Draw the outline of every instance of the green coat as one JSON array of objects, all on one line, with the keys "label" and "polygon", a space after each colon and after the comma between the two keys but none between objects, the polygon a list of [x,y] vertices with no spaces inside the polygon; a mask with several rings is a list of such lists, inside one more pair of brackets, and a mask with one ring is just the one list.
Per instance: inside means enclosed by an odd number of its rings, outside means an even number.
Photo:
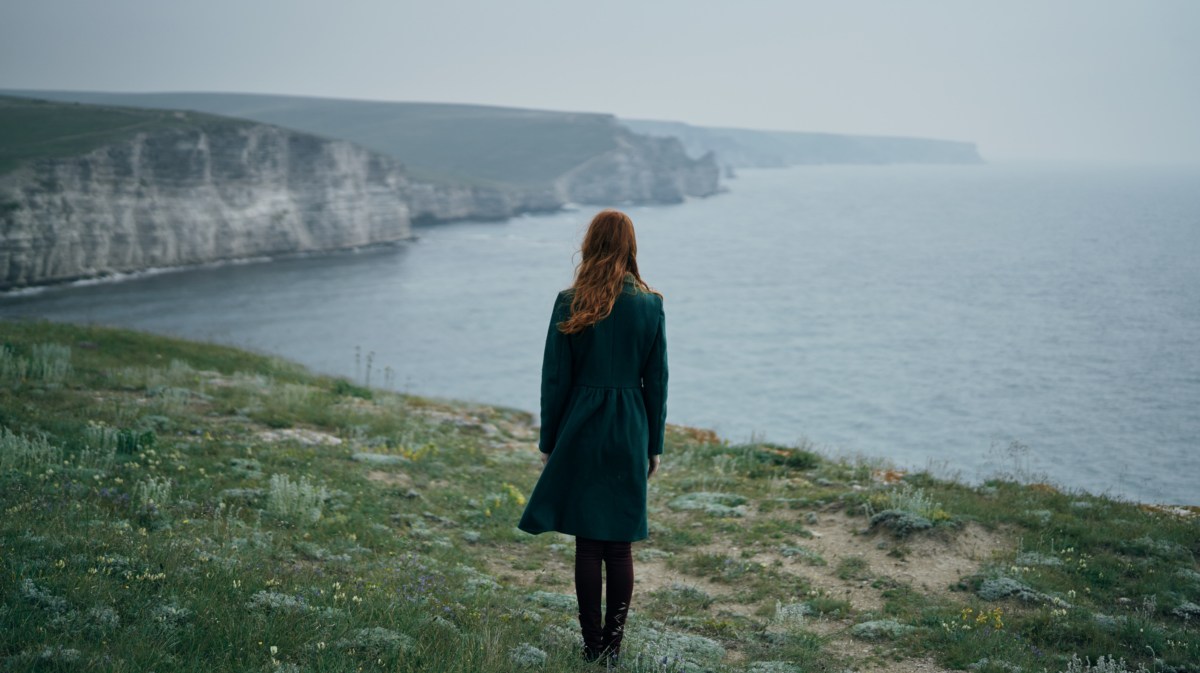
[{"label": "green coat", "polygon": [[561,334],[556,325],[570,316],[571,290],[563,291],[556,298],[547,336],[542,370],[540,451],[550,454],[517,527],[533,534],[551,531],[600,540],[635,541],[648,537],[646,505],[648,456],[662,454],[666,408],[667,378],[665,321],[661,297],[640,291],[629,275],[609,317],[574,335]]}]

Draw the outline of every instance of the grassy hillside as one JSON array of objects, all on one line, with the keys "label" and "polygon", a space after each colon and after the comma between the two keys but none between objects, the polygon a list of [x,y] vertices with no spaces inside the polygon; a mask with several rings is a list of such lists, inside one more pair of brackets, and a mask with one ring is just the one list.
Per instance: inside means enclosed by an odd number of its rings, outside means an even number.
[{"label": "grassy hillside", "polygon": [[[531,419],[522,412],[406,396],[312,373],[286,361],[227,348],[114,329],[0,321],[0,669],[7,671],[595,671],[578,660],[569,537],[552,534],[531,537],[513,528],[540,469]],[[1079,671],[1071,657],[1117,656],[1156,671],[1200,671],[1200,519],[1193,510],[1153,508],[1001,478],[974,488],[861,462],[826,459],[803,446],[731,445],[704,431],[670,427],[662,474],[651,480],[651,538],[635,545],[637,581],[622,670],[788,672],[825,671]]]},{"label": "grassy hillside", "polygon": [[78,155],[120,140],[138,132],[193,126],[198,123],[245,124],[240,121],[199,114],[124,107],[76,104],[0,96],[0,174],[14,170],[28,160]]},{"label": "grassy hillside", "polygon": [[349,141],[398,158],[418,177],[441,180],[536,185],[550,182],[568,170],[615,146],[616,134],[622,132],[610,115],[560,112],[474,105],[365,101],[265,95],[189,93],[127,94],[77,92],[22,92],[47,98],[105,104],[193,110],[248,119]]}]

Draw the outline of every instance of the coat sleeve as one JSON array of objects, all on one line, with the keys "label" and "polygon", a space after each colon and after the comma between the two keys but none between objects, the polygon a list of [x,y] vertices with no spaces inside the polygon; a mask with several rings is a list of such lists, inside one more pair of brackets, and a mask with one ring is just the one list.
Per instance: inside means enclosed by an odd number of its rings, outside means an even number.
[{"label": "coat sleeve", "polygon": [[668,373],[666,343],[665,316],[660,306],[657,333],[642,372],[643,395],[647,418],[649,435],[648,455],[658,455],[663,453],[666,411]]},{"label": "coat sleeve", "polygon": [[570,310],[570,299],[568,295],[560,293],[555,301],[546,338],[541,376],[541,388],[540,401],[541,423],[539,446],[540,452],[549,454],[553,452],[559,428],[572,384],[572,361],[569,338],[558,329],[558,322],[568,319]]}]

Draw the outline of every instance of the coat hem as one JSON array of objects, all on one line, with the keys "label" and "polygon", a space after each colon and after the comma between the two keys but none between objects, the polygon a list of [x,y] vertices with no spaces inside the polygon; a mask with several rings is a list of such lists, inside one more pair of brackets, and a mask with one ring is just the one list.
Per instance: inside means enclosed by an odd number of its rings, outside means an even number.
[{"label": "coat hem", "polygon": [[524,532],[534,535],[550,532],[555,532],[576,537],[582,537],[586,539],[591,539],[614,542],[636,542],[648,539],[648,534],[640,537],[636,537],[632,539],[614,539],[584,535],[559,528],[547,528],[536,530],[519,525],[517,527]]}]

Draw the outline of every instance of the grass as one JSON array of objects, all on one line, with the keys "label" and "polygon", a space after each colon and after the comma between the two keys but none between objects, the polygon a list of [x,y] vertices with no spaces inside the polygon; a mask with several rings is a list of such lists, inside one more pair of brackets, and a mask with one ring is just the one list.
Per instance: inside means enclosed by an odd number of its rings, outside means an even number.
[{"label": "grass", "polygon": [[[14,170],[32,160],[78,155],[121,140],[136,133],[202,125],[247,125],[247,122],[220,118],[209,115],[124,107],[86,105],[0,96],[0,175]],[[0,212],[7,206],[0,202]]]},{"label": "grass", "polygon": [[[569,537],[527,535],[513,529],[539,471],[531,419],[523,412],[401,395],[309,372],[290,362],[225,347],[112,329],[32,322],[0,322],[0,670],[191,671],[591,671],[578,659]],[[635,594],[626,643],[628,671],[837,671],[923,656],[949,669],[1059,671],[1115,656],[1153,671],[1196,671],[1200,653],[1195,606],[1200,603],[1200,517],[1034,484],[999,479],[976,487],[909,473],[896,485],[876,480],[872,464],[824,458],[805,445],[729,444],[702,430],[669,427],[663,472],[650,482],[651,537],[637,546],[639,581],[669,580]],[[967,531],[989,531],[1009,541],[991,554],[961,561],[969,566],[953,586],[918,586],[893,571],[945,552]],[[898,540],[893,530],[866,531],[867,515],[888,509],[908,511],[943,523]],[[824,546],[832,522],[860,530],[846,551]],[[780,606],[801,617],[780,621]]]}]

